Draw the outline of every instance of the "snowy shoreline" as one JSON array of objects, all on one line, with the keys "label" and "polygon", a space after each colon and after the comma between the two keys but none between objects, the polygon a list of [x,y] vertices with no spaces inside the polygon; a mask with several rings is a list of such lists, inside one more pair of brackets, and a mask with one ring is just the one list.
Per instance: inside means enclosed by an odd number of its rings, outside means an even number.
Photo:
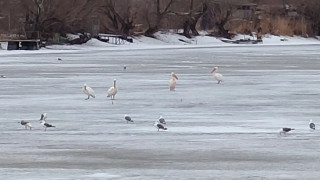
[{"label": "snowy shoreline", "polygon": [[[3,42],[2,45],[3,49],[0,51],[0,55],[9,54],[34,53],[58,53],[61,51],[66,52],[70,51],[74,52],[81,51],[103,50],[108,51],[137,50],[178,49],[217,48],[222,48],[254,47],[277,46],[287,46],[310,45],[320,45],[320,40],[313,38],[306,38],[295,36],[294,37],[282,36],[265,35],[262,43],[256,44],[236,44],[226,43],[221,41],[222,39],[210,36],[204,36],[206,35],[199,36],[189,39],[181,35],[169,33],[159,33],[155,33],[156,39],[143,36],[138,37],[134,37],[133,43],[125,42],[124,44],[118,45],[103,42],[93,38],[86,43],[79,45],[52,45],[42,48],[38,51],[26,51],[28,50],[10,51],[4,50],[5,45]],[[237,35],[231,40],[248,39],[255,39],[251,36],[245,35]]]}]

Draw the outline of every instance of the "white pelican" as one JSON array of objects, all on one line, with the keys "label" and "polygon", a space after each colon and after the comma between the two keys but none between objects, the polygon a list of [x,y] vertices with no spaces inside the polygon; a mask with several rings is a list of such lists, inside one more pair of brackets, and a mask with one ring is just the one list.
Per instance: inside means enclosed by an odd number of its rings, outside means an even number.
[{"label": "white pelican", "polygon": [[177,75],[173,72],[171,74],[171,79],[169,81],[169,87],[170,91],[175,91],[176,84],[178,79]]},{"label": "white pelican", "polygon": [[156,122],[155,121],[154,125],[158,130],[159,132],[160,129],[164,130],[168,130],[167,129],[162,123]]},{"label": "white pelican", "polygon": [[309,124],[310,129],[315,130],[315,125],[312,120],[311,118]]},{"label": "white pelican", "polygon": [[31,131],[32,127],[32,126],[29,122],[25,121],[22,120],[20,123],[21,125],[25,126],[25,129],[28,129],[28,127]]},{"label": "white pelican", "polygon": [[87,100],[91,97],[90,96],[94,98],[95,98],[95,93],[93,89],[85,84],[84,85],[82,89],[83,92],[87,95],[88,95],[88,98],[84,99]]},{"label": "white pelican", "polygon": [[134,122],[131,118],[131,117],[126,114],[125,113],[124,117],[127,123],[130,122]]},{"label": "white pelican", "polygon": [[292,131],[290,130],[294,130],[294,128],[290,128],[284,127],[286,128],[282,128],[280,132],[280,136],[282,134],[287,134],[285,133]]},{"label": "white pelican", "polygon": [[218,67],[214,67],[211,72],[215,79],[218,81],[217,84],[221,84],[220,83],[223,79],[223,75],[217,72],[218,71]]},{"label": "white pelican", "polygon": [[107,93],[108,93],[107,97],[111,97],[111,100],[114,100],[115,98],[116,93],[117,95],[118,90],[116,84],[116,79],[114,79],[113,86],[108,89]]}]

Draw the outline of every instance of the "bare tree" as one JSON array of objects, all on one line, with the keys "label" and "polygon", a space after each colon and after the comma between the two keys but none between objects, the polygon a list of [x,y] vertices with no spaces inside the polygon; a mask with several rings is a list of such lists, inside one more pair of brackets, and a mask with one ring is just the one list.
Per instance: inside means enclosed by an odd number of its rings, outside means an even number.
[{"label": "bare tree", "polygon": [[202,2],[198,8],[194,8],[194,0],[190,0],[189,13],[188,11],[187,18],[183,24],[183,35],[190,38],[192,34],[194,36],[200,35],[196,29],[196,25],[198,21],[203,15],[207,10],[207,4],[204,2]]},{"label": "bare tree", "polygon": [[223,1],[219,2],[221,3],[216,3],[214,2],[210,3],[209,13],[210,13],[212,18],[211,20],[214,24],[218,31],[217,32],[215,35],[223,37],[230,38],[231,36],[229,32],[226,28],[225,25],[230,21],[232,17],[232,13],[235,11],[235,7],[230,0],[227,0]]},{"label": "bare tree", "polygon": [[207,3],[204,1],[195,1],[197,2],[195,5],[194,1],[195,2],[194,0],[190,0],[189,3],[187,10],[183,11],[174,10],[169,13],[172,14],[176,16],[178,16],[183,19],[182,24],[183,31],[183,35],[189,38],[191,38],[191,36],[195,36],[199,35],[198,31],[196,29],[196,25],[198,21],[203,15],[207,10]]},{"label": "bare tree", "polygon": [[[40,22],[40,18],[42,14],[41,12],[43,11],[43,0],[26,0],[28,1],[21,0],[21,3],[24,8],[27,9],[26,16],[26,31],[31,32],[39,32],[41,31]],[[39,34],[35,34],[37,35],[27,33],[27,38],[40,38]]]},{"label": "bare tree", "polygon": [[87,19],[90,14],[94,11],[99,3],[99,1],[97,0],[81,0],[83,1],[77,0],[71,0],[73,1],[68,1],[69,3],[67,7],[67,11],[63,11],[65,12],[59,14],[59,19],[64,23],[64,27],[66,31],[71,32],[76,32],[83,28],[75,28],[74,29],[75,25],[80,24],[79,26],[84,26],[84,19]]},{"label": "bare tree", "polygon": [[52,33],[57,32],[62,33],[69,32],[73,32],[73,24],[80,18],[82,21],[82,17],[86,17],[92,10],[94,5],[95,0],[87,0],[77,1],[77,7],[74,6],[75,1],[69,1],[63,5],[65,10],[61,10],[60,6],[62,2],[57,0],[56,1],[48,0],[20,0],[21,4],[26,10],[26,28],[25,28],[27,32],[31,32],[31,38],[35,38],[34,34],[37,33],[38,38],[42,37],[43,38],[48,38]]},{"label": "bare tree", "polygon": [[[147,20],[148,28],[145,32],[145,35],[148,36],[152,37],[154,33],[158,31],[161,24],[162,19],[168,14],[169,10],[169,9],[174,2],[174,0],[170,0],[165,4],[163,4],[164,7],[162,11],[160,0],[155,0],[155,8],[156,8],[155,12],[150,12],[150,10],[151,9],[147,8],[145,16],[146,20]],[[164,1],[161,2],[165,3]]]},{"label": "bare tree", "polygon": [[[175,28],[183,29],[183,34],[188,37],[198,34],[196,27],[199,21],[202,29],[217,29],[214,35],[226,37],[230,37],[229,31],[236,29],[234,22],[231,23],[234,17],[236,8],[233,3],[239,3],[239,0],[161,0],[66,0],[0,0],[0,4],[3,8],[1,10],[0,30],[4,32],[9,31],[17,33],[18,31],[39,32],[40,36],[48,36],[53,33],[57,32],[61,34],[83,32],[88,32],[89,26],[93,24],[90,20],[95,20],[99,21],[95,27],[105,32],[116,33],[124,35],[131,35],[136,29],[148,36],[152,36],[157,31],[162,28],[164,29]],[[320,5],[320,0],[311,0],[307,1],[291,0],[279,1],[273,0],[272,3],[278,2],[277,6],[273,6],[265,12],[261,11],[266,18],[261,19],[262,26],[265,33],[272,30],[267,28],[263,21],[280,17],[285,23],[291,21],[298,24],[299,22],[291,20],[299,18],[295,16],[291,18],[286,15],[283,10],[282,4],[289,5],[293,3],[298,4],[297,11],[300,16],[309,35],[313,33],[320,35],[320,19],[319,15]],[[264,0],[251,0],[251,2],[259,3],[265,6],[269,6],[271,2]],[[252,28],[257,28],[259,24],[257,19]],[[278,30],[278,25],[274,25]],[[25,28],[20,28],[20,26],[25,26]],[[137,24],[140,25],[137,29]]]},{"label": "bare tree", "polygon": [[299,8],[297,9],[299,13],[303,14],[305,18],[309,20],[311,23],[311,27],[314,34],[320,36],[320,13],[319,15],[320,9],[320,1],[318,0],[310,0],[306,2],[301,2],[301,4]]},{"label": "bare tree", "polygon": [[[126,36],[130,35],[132,29],[134,29],[135,25],[136,12],[134,11],[133,10],[128,0],[127,2],[120,4],[116,4],[116,2],[112,0],[104,0],[104,5],[100,7],[100,11],[99,12],[108,18],[108,19],[111,23],[110,24],[112,25],[112,29],[107,28],[112,31],[114,32],[112,33],[119,33],[122,35]],[[117,9],[117,5],[119,5],[120,10]]]}]

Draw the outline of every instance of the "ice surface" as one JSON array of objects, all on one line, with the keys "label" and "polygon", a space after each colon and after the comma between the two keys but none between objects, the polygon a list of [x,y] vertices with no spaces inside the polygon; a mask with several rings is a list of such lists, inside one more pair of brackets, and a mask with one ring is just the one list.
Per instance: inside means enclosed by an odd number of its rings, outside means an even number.
[{"label": "ice surface", "polygon": [[[26,179],[318,179],[320,157],[319,130],[309,131],[309,118],[319,125],[320,66],[319,55],[320,45],[280,45],[191,47],[187,48],[180,46],[166,48],[159,46],[148,47],[142,44],[139,49],[134,45],[104,47],[98,46],[98,51],[88,45],[76,46],[68,49],[62,46],[36,51],[0,51],[0,74],[4,74],[8,78],[0,78],[0,130],[0,177],[7,180]],[[113,103],[107,97],[107,89],[113,84],[113,79],[117,79],[119,91]],[[83,100],[87,97],[80,91],[84,83],[93,88],[96,94],[96,99]],[[44,132],[39,121],[42,112],[48,113],[47,122],[57,127]],[[175,92],[169,92],[168,83],[172,71],[176,72],[179,78]],[[225,80],[218,85],[210,73],[213,66],[218,66]],[[153,124],[161,115],[166,119],[168,130],[158,132]],[[291,127],[297,129],[280,138],[278,134],[281,127]],[[21,119],[30,121],[34,128],[31,132],[18,123]],[[123,115],[128,113],[135,122],[127,124]],[[58,56],[63,61],[57,61]],[[125,64],[127,69],[122,69]]]}]

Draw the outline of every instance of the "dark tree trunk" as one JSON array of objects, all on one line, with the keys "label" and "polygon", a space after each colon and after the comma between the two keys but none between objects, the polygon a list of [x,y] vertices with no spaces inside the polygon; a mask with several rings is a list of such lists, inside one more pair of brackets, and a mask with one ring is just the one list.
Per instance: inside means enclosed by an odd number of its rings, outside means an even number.
[{"label": "dark tree trunk", "polygon": [[154,27],[149,27],[145,32],[145,36],[150,37],[154,37],[153,34],[158,31],[158,26],[152,26]]},{"label": "dark tree trunk", "polygon": [[198,19],[200,18],[200,17],[195,20],[191,21],[190,26],[189,24],[191,32],[193,36],[198,36],[199,34],[197,30],[196,29],[196,25],[198,21]]},{"label": "dark tree trunk", "polygon": [[198,31],[196,29],[196,25],[201,16],[205,13],[207,9],[207,5],[204,3],[201,11],[196,13],[197,14],[193,13],[194,9],[193,8],[193,0],[191,0],[190,5],[190,12],[188,16],[186,21],[184,22],[183,27],[183,35],[188,38],[191,38],[191,36],[195,36],[199,35]]},{"label": "dark tree trunk", "polygon": [[188,20],[184,22],[183,27],[183,35],[188,38],[191,38],[190,31],[190,23]]},{"label": "dark tree trunk", "polygon": [[[102,6],[101,7],[100,12],[107,16],[108,17],[112,24],[112,25],[116,32],[114,33],[118,33],[126,37],[129,35],[130,35],[130,31],[135,27],[132,17],[128,14],[121,16],[117,10],[115,9],[115,5],[114,1],[110,0],[111,1],[106,1],[106,5]],[[128,7],[127,10],[128,11],[130,7]]]},{"label": "dark tree trunk", "polygon": [[230,39],[231,37],[231,36],[228,30],[227,31],[224,27],[225,24],[219,23],[220,24],[216,24],[218,28],[218,32],[219,30],[218,34],[219,36],[224,37]]},{"label": "dark tree trunk", "polygon": [[[163,18],[168,12],[170,7],[174,1],[175,0],[170,0],[168,4],[167,4],[165,8],[161,13],[160,6],[160,0],[157,0],[156,3],[156,20],[155,25],[150,25],[152,24],[148,22],[149,26],[147,30],[146,30],[144,34],[149,37],[154,37],[153,34],[158,31],[161,23],[161,21]],[[148,18],[147,16],[147,19],[149,22]]]},{"label": "dark tree trunk", "polygon": [[226,17],[223,19],[222,19],[220,23],[216,23],[216,25],[218,28],[218,35],[223,37],[228,38],[230,39],[231,37],[231,35],[228,30],[226,30],[224,26],[226,26],[224,25],[228,22],[230,15],[231,17],[231,12],[229,9],[226,14]]},{"label": "dark tree trunk", "polygon": [[126,39],[127,37],[130,33],[130,32],[134,27],[134,26],[133,22],[129,21],[131,22],[127,22],[123,24],[121,30],[123,34],[121,34],[125,36]]}]

